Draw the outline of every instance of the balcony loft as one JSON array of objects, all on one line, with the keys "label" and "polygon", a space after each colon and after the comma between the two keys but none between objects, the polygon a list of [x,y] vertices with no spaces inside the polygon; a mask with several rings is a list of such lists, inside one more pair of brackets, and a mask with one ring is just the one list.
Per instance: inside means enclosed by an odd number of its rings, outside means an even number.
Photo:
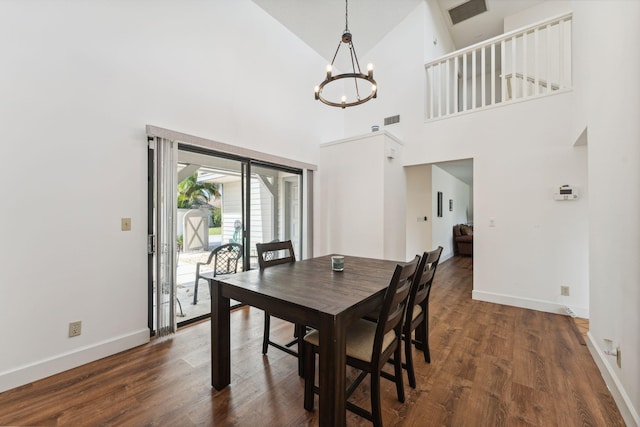
[{"label": "balcony loft", "polygon": [[504,34],[449,54],[425,65],[426,75],[426,121],[434,120],[489,108],[499,105],[565,92],[572,89],[571,34],[572,14],[568,13],[519,29]]}]

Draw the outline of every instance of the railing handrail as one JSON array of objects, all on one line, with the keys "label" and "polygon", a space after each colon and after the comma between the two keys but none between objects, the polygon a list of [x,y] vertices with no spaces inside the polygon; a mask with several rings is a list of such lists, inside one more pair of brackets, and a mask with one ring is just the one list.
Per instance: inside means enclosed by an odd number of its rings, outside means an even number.
[{"label": "railing handrail", "polygon": [[[527,82],[537,84],[541,86],[546,88],[549,83],[554,90],[560,90],[560,85],[556,83],[551,83],[544,79],[537,78],[537,82],[533,76],[527,76],[526,79]],[[523,73],[508,73],[504,74],[505,78],[519,78],[525,80]]]},{"label": "railing handrail", "polygon": [[527,33],[537,28],[542,27],[565,20],[572,17],[573,12],[568,12],[548,19],[542,20],[533,24],[499,35],[489,39],[461,49],[440,57],[437,59],[425,64],[425,68],[428,68],[434,65],[445,61],[449,59],[454,58],[493,44],[516,37],[522,34]]}]

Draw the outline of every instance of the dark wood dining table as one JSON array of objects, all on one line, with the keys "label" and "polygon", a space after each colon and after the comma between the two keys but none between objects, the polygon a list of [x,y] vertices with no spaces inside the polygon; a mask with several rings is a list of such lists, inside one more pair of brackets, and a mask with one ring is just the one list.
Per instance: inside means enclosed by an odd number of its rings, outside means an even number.
[{"label": "dark wood dining table", "polygon": [[212,313],[211,342],[212,386],[219,391],[230,384],[231,370],[230,298],[267,311],[276,316],[294,323],[309,326],[318,330],[320,334],[319,371],[319,425],[324,426],[344,426],[346,422],[345,398],[346,346],[346,330],[349,324],[380,307],[397,261],[345,256],[345,266],[342,272],[333,271],[331,267],[331,256],[329,255],[271,267],[263,270],[250,270],[232,275],[214,278],[212,282]]}]

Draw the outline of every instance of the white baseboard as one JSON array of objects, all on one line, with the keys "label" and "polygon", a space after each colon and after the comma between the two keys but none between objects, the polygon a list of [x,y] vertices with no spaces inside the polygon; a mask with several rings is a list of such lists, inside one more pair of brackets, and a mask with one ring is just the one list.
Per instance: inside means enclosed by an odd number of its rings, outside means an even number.
[{"label": "white baseboard", "polygon": [[449,252],[445,254],[441,254],[441,256],[439,260],[439,263],[442,263],[447,260],[453,257],[453,253],[451,252]]},{"label": "white baseboard", "polygon": [[597,344],[593,335],[589,332],[587,335],[587,346],[594,360],[600,371],[603,378],[615,401],[625,422],[628,427],[640,427],[640,418],[630,399],[619,380],[607,358],[607,355],[603,353],[601,349]]},{"label": "white baseboard", "polygon": [[10,370],[0,373],[0,393],[8,390],[85,364],[117,353],[149,342],[150,338],[149,329],[146,328],[141,330],[92,345],[76,349],[72,351]]},{"label": "white baseboard", "polygon": [[[557,314],[568,315],[564,304],[554,302],[513,296],[488,292],[473,290],[472,293],[472,298],[476,300],[500,304],[535,310]],[[570,307],[577,316],[581,318],[589,318],[589,313],[588,308],[571,306]]]}]

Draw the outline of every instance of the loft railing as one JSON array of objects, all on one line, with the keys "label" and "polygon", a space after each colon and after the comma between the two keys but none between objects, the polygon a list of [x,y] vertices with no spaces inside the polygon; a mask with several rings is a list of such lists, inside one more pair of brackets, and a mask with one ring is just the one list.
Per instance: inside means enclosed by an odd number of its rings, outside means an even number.
[{"label": "loft railing", "polygon": [[447,55],[425,65],[427,82],[426,119],[431,120],[481,109],[509,102],[548,95],[571,89],[572,85],[571,54],[571,34],[572,14],[570,13],[507,33]]}]

